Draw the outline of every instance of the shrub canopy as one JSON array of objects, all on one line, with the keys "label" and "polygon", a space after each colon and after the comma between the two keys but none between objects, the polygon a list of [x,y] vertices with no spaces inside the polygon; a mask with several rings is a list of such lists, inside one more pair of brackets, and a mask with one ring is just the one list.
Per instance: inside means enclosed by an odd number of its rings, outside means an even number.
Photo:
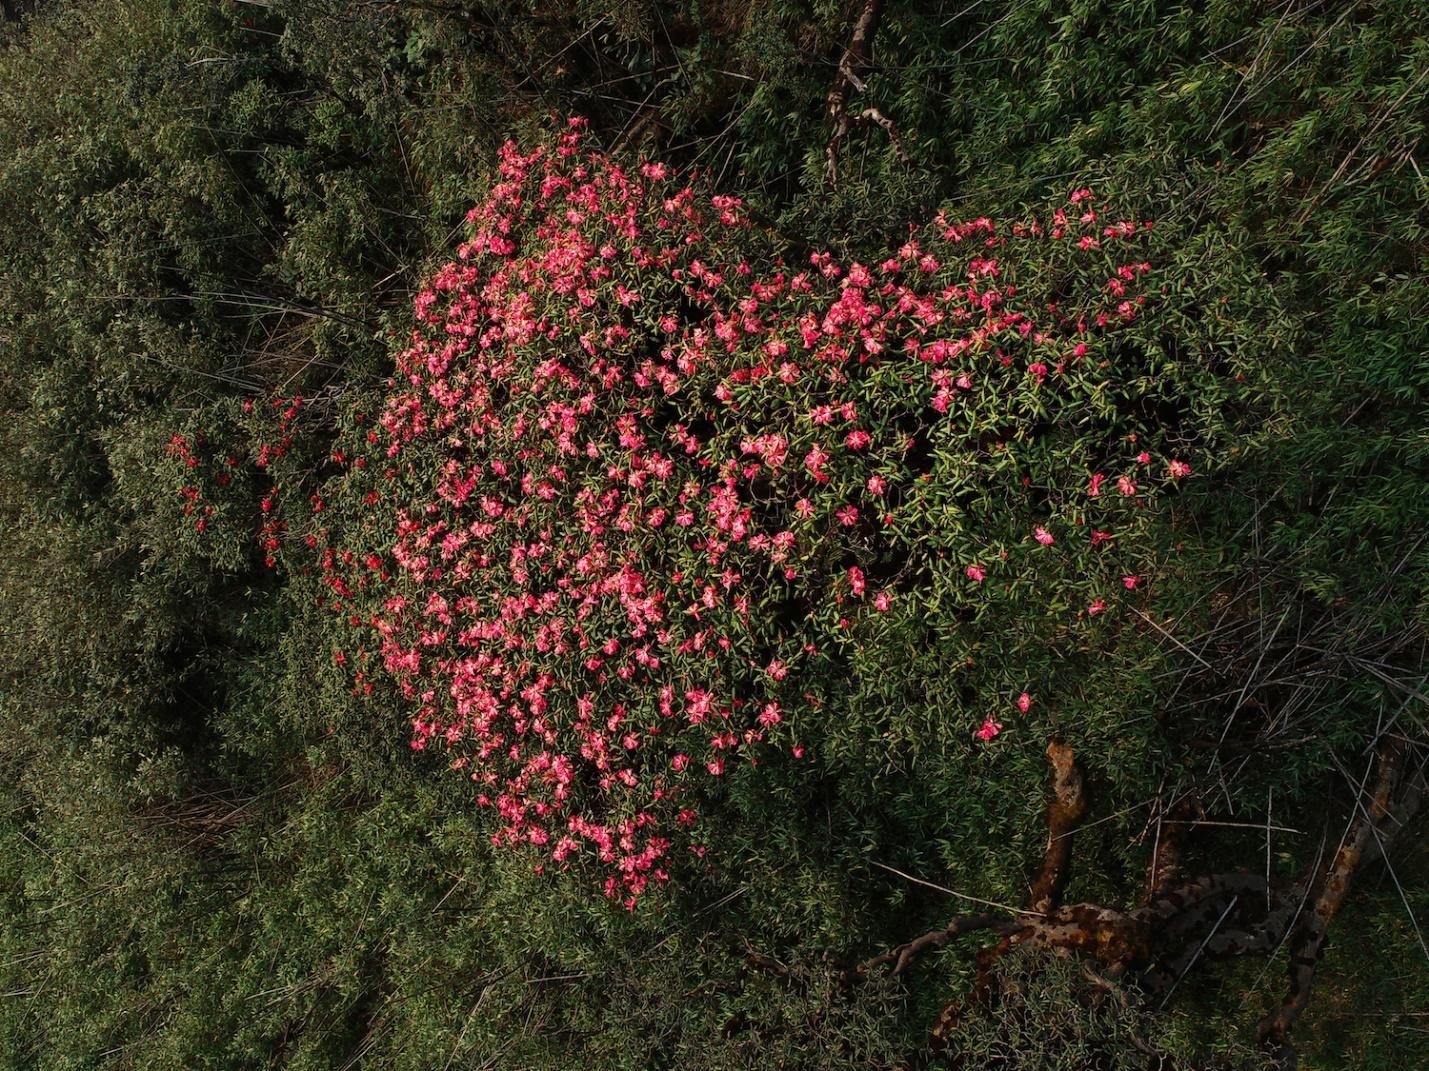
[{"label": "shrub canopy", "polygon": [[[497,843],[538,846],[559,866],[587,854],[604,863],[606,893],[633,901],[652,879],[664,881],[676,831],[697,825],[700,783],[783,752],[801,759],[814,723],[846,715],[838,695],[852,676],[882,670],[910,636],[964,669],[986,659],[1004,672],[1097,645],[1100,620],[1153,585],[1158,566],[1150,521],[1164,496],[1193,471],[1171,427],[1145,420],[1149,357],[1122,333],[1158,307],[1141,241],[1153,224],[1105,215],[1088,189],[1077,190],[1043,222],[934,221],[874,265],[780,251],[733,197],[710,196],[660,163],[625,164],[584,146],[578,119],[555,141],[524,151],[508,142],[491,195],[467,216],[473,233],[415,300],[416,325],[374,419],[358,414],[333,502],[358,517],[323,556],[333,608],[363,632],[357,654],[362,687],[377,667],[395,677],[412,714],[413,748],[442,747],[500,819]],[[953,727],[954,735],[988,741],[1036,702],[1030,686],[978,693],[986,719]],[[908,681],[931,696],[939,680]]]}]

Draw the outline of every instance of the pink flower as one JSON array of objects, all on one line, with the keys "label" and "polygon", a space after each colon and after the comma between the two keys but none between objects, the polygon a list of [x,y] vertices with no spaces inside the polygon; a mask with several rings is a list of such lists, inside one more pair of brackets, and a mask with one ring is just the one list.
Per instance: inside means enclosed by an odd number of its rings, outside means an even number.
[{"label": "pink flower", "polygon": [[866,485],[869,492],[876,495],[882,495],[888,486],[886,482],[881,476],[873,475],[868,478]]},{"label": "pink flower", "polygon": [[857,450],[865,448],[871,443],[872,439],[868,432],[860,429],[856,429],[848,433],[845,437],[845,444],[851,449]]},{"label": "pink flower", "polygon": [[775,680],[783,680],[787,675],[788,671],[787,667],[782,661],[775,659],[770,662],[766,668],[766,672]]},{"label": "pink flower", "polygon": [[989,741],[998,735],[1003,727],[1001,723],[995,720],[993,716],[989,715],[985,719],[981,726],[975,733],[977,739],[984,742]]},{"label": "pink flower", "polygon": [[1126,576],[1122,578],[1124,585],[1127,590],[1134,590],[1137,586],[1141,579],[1139,576]]},{"label": "pink flower", "polygon": [[1172,478],[1179,479],[1191,475],[1192,471],[1191,466],[1185,462],[1173,459],[1169,463],[1169,473]]},{"label": "pink flower", "polygon": [[874,598],[873,603],[876,609],[881,612],[885,612],[889,609],[891,601],[887,592],[881,591]]},{"label": "pink flower", "polygon": [[813,505],[809,499],[805,498],[800,498],[795,504],[795,510],[802,518],[807,519],[815,513]]},{"label": "pink flower", "polygon": [[682,771],[689,765],[689,757],[682,753],[675,755],[672,759],[672,766],[675,771]]},{"label": "pink flower", "polygon": [[862,596],[866,589],[866,580],[863,572],[858,566],[851,566],[847,571],[848,577],[852,591],[855,596]]},{"label": "pink flower", "polygon": [[1088,492],[1089,496],[1095,497],[1100,495],[1100,487],[1105,478],[1104,473],[1096,473],[1091,476],[1089,483]]},{"label": "pink flower", "polygon": [[1137,490],[1137,486],[1136,482],[1126,475],[1119,477],[1117,483],[1118,489],[1123,496],[1131,496],[1135,494]]},{"label": "pink flower", "polygon": [[969,565],[966,570],[966,575],[975,582],[981,583],[985,578],[985,572],[979,565]]},{"label": "pink flower", "polygon": [[1028,712],[1033,703],[1032,697],[1027,692],[1023,692],[1016,701],[1018,709],[1024,714]]},{"label": "pink flower", "polygon": [[722,756],[714,759],[706,764],[706,769],[711,775],[718,776],[722,775],[724,771],[724,759]]},{"label": "pink flower", "polygon": [[1106,609],[1106,602],[1099,598],[1094,600],[1087,608],[1087,612],[1089,616],[1094,616],[1102,612]]},{"label": "pink flower", "polygon": [[1049,531],[1044,527],[1039,526],[1034,529],[1034,536],[1039,544],[1046,546],[1055,543],[1055,539]]},{"label": "pink flower", "polygon": [[836,516],[843,526],[852,526],[857,523],[859,514],[857,508],[850,504],[842,507],[836,511]]}]

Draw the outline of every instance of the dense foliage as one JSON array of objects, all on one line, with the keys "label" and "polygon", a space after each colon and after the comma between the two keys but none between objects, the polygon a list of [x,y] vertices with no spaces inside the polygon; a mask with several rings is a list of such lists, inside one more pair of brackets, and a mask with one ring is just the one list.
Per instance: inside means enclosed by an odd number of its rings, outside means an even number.
[{"label": "dense foliage", "polygon": [[[1429,581],[1424,181],[1416,158],[1429,108],[1427,23],[1418,3],[888,5],[857,100],[892,120],[855,127],[829,184],[827,95],[859,6],[791,2],[392,4],[107,0],[8,6],[0,43],[0,436],[5,527],[0,1051],[13,1067],[893,1067],[923,1047],[932,1017],[974,977],[973,945],[955,942],[906,979],[847,984],[838,968],[947,918],[945,893],[1019,904],[1044,837],[1047,738],[1067,739],[1084,765],[1097,820],[1078,834],[1077,897],[1127,900],[1174,800],[1197,788],[1208,812],[1187,853],[1206,872],[1247,865],[1289,875],[1334,847],[1366,776],[1367,744],[1387,732],[1422,749]],[[998,1067],[1246,1059],[1247,1014],[1277,1002],[1285,952],[1184,978],[1163,1008],[1059,965],[1009,960],[1001,1013],[960,1022],[950,1056]],[[1408,1067],[1424,1057],[1426,868],[1420,818],[1353,888],[1299,1035],[1304,1066]],[[582,139],[543,133],[568,113],[591,117]]]},{"label": "dense foliage", "polygon": [[[585,849],[616,870],[605,890],[634,902],[652,877],[663,882],[673,827],[697,824],[687,785],[761,758],[760,744],[778,743],[802,758],[804,738],[830,736],[859,718],[837,696],[903,647],[939,648],[938,670],[906,679],[912,694],[954,682],[991,709],[978,733],[988,740],[1013,716],[1015,695],[981,690],[1105,646],[1095,619],[1130,591],[1139,603],[1158,569],[1151,531],[1163,487],[1192,473],[1187,461],[1164,455],[1163,436],[1201,447],[1206,435],[1136,419],[1148,395],[1148,355],[1122,331],[1143,314],[1137,235],[1150,224],[1102,219],[1084,189],[1045,224],[937,223],[873,266],[814,252],[803,267],[746,255],[757,242],[739,200],[701,195],[652,162],[628,170],[568,134],[549,150],[504,146],[494,194],[468,215],[475,234],[415,299],[419,325],[379,412],[338,449],[353,471],[325,501],[318,523],[357,530],[321,555],[334,611],[372,634],[354,653],[395,675],[414,722],[413,748],[440,744],[502,818],[497,843],[543,845],[558,865]],[[1224,369],[1208,368],[1177,385],[1203,414],[1222,408]],[[973,737],[974,724],[942,729],[943,738]]]}]

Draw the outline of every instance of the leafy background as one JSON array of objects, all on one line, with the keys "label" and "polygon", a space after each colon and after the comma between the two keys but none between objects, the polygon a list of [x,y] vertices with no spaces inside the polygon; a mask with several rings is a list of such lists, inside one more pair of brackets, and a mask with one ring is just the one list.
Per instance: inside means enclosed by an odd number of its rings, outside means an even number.
[{"label": "leafy background", "polygon": [[[269,571],[255,539],[268,476],[254,469],[203,490],[222,522],[201,534],[179,512],[171,435],[207,433],[206,459],[253,453],[275,430],[241,402],[300,393],[309,400],[282,478],[318,481],[338,408],[379,387],[425,271],[448,256],[507,136],[533,136],[554,116],[583,113],[611,151],[656,154],[748,199],[763,225],[792,246],[863,256],[892,246],[935,210],[1009,218],[1082,184],[1158,225],[1158,269],[1178,285],[1157,344],[1168,397],[1180,396],[1188,354],[1243,377],[1237,399],[1166,417],[1215,428],[1214,477],[1196,481],[1165,530],[1184,562],[1159,621],[1055,695],[1075,726],[1099,822],[1080,833],[1072,897],[1123,902],[1138,886],[1155,801],[1197,783],[1227,826],[1196,842],[1205,869],[1264,864],[1289,874],[1339,829],[1371,735],[1386,726],[1424,741],[1424,627],[1429,616],[1426,197],[1420,150],[1429,103],[1429,20],[1416,2],[889,4],[860,101],[895,120],[906,161],[879,127],[858,128],[843,146],[839,187],[824,179],[825,99],[856,10],[845,3],[726,0],[692,3],[101,2],[7,5],[0,61],[0,437],[4,518],[0,862],[0,1050],[11,1067],[891,1067],[920,1045],[937,1010],[971,982],[971,948],[948,949],[902,986],[839,987],[833,964],[886,947],[948,916],[949,899],[875,863],[989,899],[1019,902],[1043,838],[1041,740],[1024,739],[991,757],[919,753],[932,712],[877,693],[850,698],[893,724],[888,748],[847,747],[813,774],[740,780],[715,819],[720,868],[632,917],[487,845],[481,816],[459,782],[410,752],[402,710],[353,700],[310,575]],[[1419,924],[1429,913],[1421,818],[1384,865],[1360,875],[1297,1036],[1305,1067],[1404,1067],[1425,1061],[1429,971]],[[1244,1062],[1253,1016],[1279,999],[1283,963],[1259,960],[1189,976],[1165,1010],[1130,1009],[1098,1024],[1065,968],[1029,971],[1025,1013],[968,1025],[957,1050],[973,1065],[1073,1066],[1138,1056],[1106,1038],[1145,1037],[1190,1065],[1212,1053]]]}]

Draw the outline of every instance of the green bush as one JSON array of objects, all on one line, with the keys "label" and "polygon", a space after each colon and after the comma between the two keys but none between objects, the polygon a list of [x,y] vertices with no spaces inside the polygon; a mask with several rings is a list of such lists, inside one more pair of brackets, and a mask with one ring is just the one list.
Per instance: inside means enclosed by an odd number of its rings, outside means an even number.
[{"label": "green bush", "polygon": [[[1077,749],[1096,819],[1080,831],[1070,896],[1121,904],[1135,898],[1160,809],[1195,786],[1220,825],[1195,829],[1187,865],[1302,871],[1338,833],[1367,739],[1386,727],[1420,742],[1429,579],[1423,434],[1425,22],[1421,4],[970,3],[947,9],[887,4],[852,109],[879,107],[894,129],[858,122],[840,148],[837,187],[826,181],[827,95],[856,11],[824,2],[195,3],[190,0],[51,1],[0,34],[0,500],[8,553],[0,574],[0,1054],[14,1067],[516,1066],[898,1066],[973,971],[968,947],[928,959],[906,987],[838,988],[829,956],[859,958],[948,918],[947,898],[874,863],[968,894],[1017,905],[1044,841],[1045,735],[1056,732]],[[759,709],[728,705],[741,742],[718,779],[703,736],[662,821],[697,808],[674,881],[627,916],[577,880],[530,873],[539,852],[495,850],[472,782],[442,772],[466,745],[412,752],[409,701],[372,664],[382,653],[330,609],[344,547],[386,555],[396,540],[387,503],[425,503],[449,447],[434,437],[361,474],[347,460],[369,455],[417,294],[450,256],[464,211],[500,181],[498,147],[568,113],[591,116],[590,147],[634,174],[637,149],[696,179],[700,211],[714,193],[741,195],[751,227],[707,226],[707,244],[766,280],[781,253],[791,279],[815,248],[871,272],[942,206],[1007,222],[1043,217],[1084,184],[1129,218],[1156,222],[1126,247],[1151,266],[1142,315],[1106,335],[1108,410],[1079,372],[1042,385],[992,367],[937,415],[927,368],[906,353],[869,363],[917,373],[887,392],[867,364],[824,386],[729,382],[740,412],[715,398],[717,364],[636,427],[650,440],[679,405],[701,409],[701,451],[718,465],[762,435],[798,439],[767,495],[739,475],[736,499],[753,526],[799,520],[795,582],[741,540],[731,554],[766,633],[745,633],[732,605],[700,612],[726,626],[732,650],[688,669],[782,706],[769,740],[744,744]],[[1304,1066],[1413,1065],[1424,1043],[1412,1016],[1427,973],[1412,949],[1424,907],[1422,866],[1399,850],[1358,878],[1298,1035]],[[792,476],[825,426],[799,420],[837,385],[872,436],[918,412],[919,465],[969,482],[897,494],[902,526],[869,525],[867,480],[916,470],[881,439],[860,451],[820,439],[830,480],[803,493]],[[1282,955],[1202,982],[1193,971],[1155,1022],[1189,1066],[1281,998]],[[1099,254],[1013,240],[999,260],[1028,311],[1064,283],[1090,301]],[[731,273],[706,305],[639,269],[649,304],[673,306],[681,333],[755,279]],[[1114,468],[1141,450],[1195,469],[1185,480],[1141,479],[1142,508],[1114,495]],[[1048,1024],[1103,1022],[1055,965],[1044,977]],[[650,544],[671,619],[699,593],[665,582],[684,555],[669,523]],[[780,683],[758,673],[783,639],[818,640]],[[1098,506],[1125,512],[1097,553],[1073,536]],[[598,287],[596,309],[648,340],[664,334]],[[772,299],[779,309],[825,310],[841,288],[818,274],[809,294]],[[951,281],[967,264],[930,228],[916,235]],[[390,568],[357,592],[356,605],[419,583]],[[971,439],[961,409],[1009,431],[1003,452]],[[956,550],[1009,551],[974,585]],[[663,770],[671,735],[636,752]],[[603,804],[597,776],[578,786],[587,810]],[[412,481],[389,488],[382,471],[412,462]],[[1076,504],[1103,465],[1102,496]],[[732,360],[759,360],[743,332]]]},{"label": "green bush", "polygon": [[555,864],[592,854],[613,871],[604,887],[631,905],[652,878],[664,881],[673,834],[697,823],[701,781],[765,761],[769,743],[799,759],[890,745],[968,751],[1009,724],[1034,744],[1059,727],[1056,678],[1109,655],[1120,631],[1178,571],[1170,505],[1196,465],[1217,469],[1216,448],[1247,394],[1213,354],[1164,354],[1160,311],[1179,297],[1142,257],[1152,224],[1108,215],[1083,188],[1044,222],[937,221],[872,266],[817,253],[787,266],[733,198],[699,192],[656,163],[627,166],[583,148],[576,132],[526,153],[508,143],[492,195],[469,214],[474,233],[415,300],[418,324],[377,413],[364,399],[338,452],[349,472],[318,496],[325,511],[310,522],[334,540],[320,555],[333,612],[359,627],[354,649],[334,651],[367,693],[380,665],[413,711],[413,748],[439,744],[499,816],[498,843],[542,846]]}]

